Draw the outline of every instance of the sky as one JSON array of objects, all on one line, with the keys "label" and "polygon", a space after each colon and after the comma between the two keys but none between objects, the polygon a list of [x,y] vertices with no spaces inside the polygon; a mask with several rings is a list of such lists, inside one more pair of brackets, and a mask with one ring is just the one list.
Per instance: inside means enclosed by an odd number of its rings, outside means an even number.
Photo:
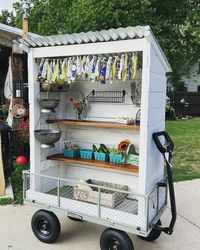
[{"label": "sky", "polygon": [[0,11],[3,9],[8,9],[10,12],[12,9],[12,4],[18,0],[0,0]]}]

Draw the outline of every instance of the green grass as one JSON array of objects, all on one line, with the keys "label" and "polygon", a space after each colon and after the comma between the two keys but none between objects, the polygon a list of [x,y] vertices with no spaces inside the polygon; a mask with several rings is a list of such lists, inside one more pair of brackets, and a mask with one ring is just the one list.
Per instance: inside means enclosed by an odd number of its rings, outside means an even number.
[{"label": "green grass", "polygon": [[0,201],[0,206],[4,205],[8,205],[13,203],[13,200],[10,198],[1,198]]},{"label": "green grass", "polygon": [[174,142],[175,146],[174,151],[174,155],[172,160],[174,181],[191,180],[191,179],[200,178],[200,159],[199,161],[200,153],[200,118],[189,119],[191,120],[169,121],[166,122],[166,130],[169,134]]},{"label": "green grass", "polygon": [[14,203],[17,204],[23,204],[23,186],[22,171],[24,170],[28,170],[29,168],[29,164],[23,165],[18,165],[14,164],[13,168],[12,177],[12,182],[14,197]]}]

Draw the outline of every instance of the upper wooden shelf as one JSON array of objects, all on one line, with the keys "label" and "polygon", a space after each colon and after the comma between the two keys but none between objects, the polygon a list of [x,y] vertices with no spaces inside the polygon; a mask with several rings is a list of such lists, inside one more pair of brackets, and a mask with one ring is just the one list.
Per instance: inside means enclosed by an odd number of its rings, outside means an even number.
[{"label": "upper wooden shelf", "polygon": [[63,162],[67,164],[73,164],[90,166],[98,168],[112,169],[112,170],[125,172],[138,173],[139,171],[138,167],[130,164],[116,164],[105,161],[88,160],[77,158],[67,158],[63,156],[65,155],[59,154],[55,154],[57,155],[52,155],[47,157],[48,160],[53,160]]},{"label": "upper wooden shelf", "polygon": [[75,120],[70,120],[56,119],[47,120],[47,122],[48,124],[57,123],[72,126],[77,126],[94,127],[101,127],[105,128],[122,129],[137,130],[139,131],[140,126],[132,124],[133,125],[119,124],[121,123],[108,122],[90,121],[83,120],[79,121]]}]

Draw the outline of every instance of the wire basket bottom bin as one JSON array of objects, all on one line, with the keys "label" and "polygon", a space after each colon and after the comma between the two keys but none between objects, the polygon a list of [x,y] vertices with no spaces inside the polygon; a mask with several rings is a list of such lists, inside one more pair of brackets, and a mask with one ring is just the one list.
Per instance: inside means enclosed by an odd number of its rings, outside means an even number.
[{"label": "wire basket bottom bin", "polygon": [[113,223],[125,226],[137,234],[139,231],[135,230],[138,228],[147,233],[150,229],[152,225],[161,215],[166,207],[167,201],[167,187],[157,187],[148,195],[144,195],[138,194],[132,191],[127,191],[127,186],[109,183],[94,180],[90,180],[89,183],[83,182],[81,186],[79,180],[70,178],[64,179],[43,175],[30,173],[26,171],[24,174],[24,200],[30,203],[55,208],[82,216],[85,219],[92,222],[95,217],[97,224],[107,225],[107,223]]}]

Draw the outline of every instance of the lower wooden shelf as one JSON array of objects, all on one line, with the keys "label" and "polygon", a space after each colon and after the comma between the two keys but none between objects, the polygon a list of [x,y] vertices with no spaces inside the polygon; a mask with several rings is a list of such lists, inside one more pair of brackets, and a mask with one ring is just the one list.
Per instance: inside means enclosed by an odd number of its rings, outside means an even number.
[{"label": "lower wooden shelf", "polygon": [[67,163],[90,166],[99,168],[103,168],[116,170],[126,172],[139,173],[139,171],[138,167],[130,164],[116,164],[105,161],[104,162],[93,160],[88,160],[77,158],[67,158],[65,157],[61,154],[57,154],[46,157],[49,160],[53,160],[63,162],[67,164]]}]

